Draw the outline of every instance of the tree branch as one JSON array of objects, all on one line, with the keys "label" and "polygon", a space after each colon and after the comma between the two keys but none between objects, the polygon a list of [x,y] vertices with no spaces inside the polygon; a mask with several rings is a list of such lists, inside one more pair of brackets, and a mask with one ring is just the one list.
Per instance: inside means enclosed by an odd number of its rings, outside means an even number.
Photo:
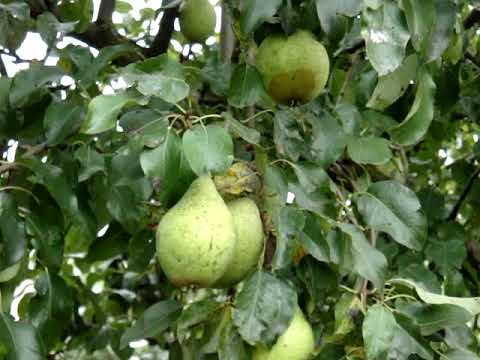
[{"label": "tree branch", "polygon": [[171,8],[166,9],[163,14],[160,24],[159,32],[158,32],[149,48],[145,50],[145,55],[148,57],[158,56],[159,55],[167,52],[174,29],[174,23],[179,14],[179,5]]},{"label": "tree branch", "polygon": [[464,20],[463,25],[465,29],[469,29],[471,28],[478,23],[480,23],[480,9],[474,8],[471,12]]},{"label": "tree branch", "polygon": [[479,69],[480,69],[480,63],[471,53],[467,51],[465,54],[465,59],[467,59],[474,65]]},{"label": "tree branch", "polygon": [[0,54],[0,73],[2,77],[8,77],[8,75],[3,59]]},{"label": "tree branch", "polygon": [[142,54],[146,49],[141,47],[133,41],[122,36],[116,31],[111,23],[105,22],[93,22],[83,33],[71,33],[68,35],[84,42],[90,46],[100,49],[109,46],[125,44],[130,44],[136,51],[126,55],[124,55],[115,60],[115,63],[122,65],[127,65],[130,63],[138,61],[142,59]]},{"label": "tree branch", "polygon": [[115,9],[116,1],[117,0],[102,0],[100,4],[98,16],[97,21],[106,22],[111,22],[112,20],[112,15]]},{"label": "tree branch", "polygon": [[470,178],[467,183],[464,190],[451,212],[447,218],[447,221],[454,221],[456,218],[458,214],[463,203],[467,197],[480,173],[480,168],[478,168]]},{"label": "tree branch", "polygon": [[[46,148],[46,144],[38,144],[40,145],[33,146],[23,154],[21,156],[22,158],[26,157],[30,157],[37,154],[41,152]],[[11,163],[5,164],[1,166],[0,167],[0,175],[16,167],[18,165],[17,164],[13,162]]]},{"label": "tree branch", "polygon": [[220,55],[223,62],[227,63],[231,63],[231,59],[235,48],[236,43],[236,39],[233,30],[233,26],[231,13],[227,2],[223,1],[221,6],[222,8],[221,26],[220,45]]}]

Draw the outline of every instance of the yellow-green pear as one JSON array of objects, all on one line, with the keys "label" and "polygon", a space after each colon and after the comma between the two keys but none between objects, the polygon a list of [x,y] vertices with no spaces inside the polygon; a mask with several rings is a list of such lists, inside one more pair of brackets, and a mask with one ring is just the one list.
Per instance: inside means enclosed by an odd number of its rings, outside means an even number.
[{"label": "yellow-green pear", "polygon": [[182,34],[190,41],[193,42],[201,43],[214,34],[216,23],[216,14],[214,8],[208,0],[186,0],[181,10],[179,21]]},{"label": "yellow-green pear", "polygon": [[256,58],[256,66],[262,75],[267,91],[276,102],[288,105],[294,102],[306,103],[319,95],[324,88],[329,76],[329,60],[327,52],[323,45],[317,41],[313,34],[307,31],[301,30],[288,37],[283,35],[275,35],[267,37],[260,45]]},{"label": "yellow-green pear", "polygon": [[266,348],[264,345],[258,345],[255,350],[253,356],[253,360],[306,360],[310,358],[315,347],[313,331],[310,325],[305,318],[300,308],[298,307],[290,324],[286,331],[279,337],[271,349]]},{"label": "yellow-green pear", "polygon": [[158,226],[156,237],[157,256],[161,267],[170,281],[177,286],[196,285],[200,287],[208,287],[213,285],[225,272],[231,261],[234,252],[236,241],[233,218],[227,206],[217,191],[212,178],[203,175],[194,181],[179,202],[164,215]]},{"label": "yellow-green pear", "polygon": [[234,285],[245,278],[252,269],[257,265],[259,257],[262,251],[264,242],[263,226],[259,210],[255,202],[248,198],[242,198],[229,202],[227,205],[233,217],[237,242],[232,259],[226,271],[216,284],[217,287],[230,287]]}]

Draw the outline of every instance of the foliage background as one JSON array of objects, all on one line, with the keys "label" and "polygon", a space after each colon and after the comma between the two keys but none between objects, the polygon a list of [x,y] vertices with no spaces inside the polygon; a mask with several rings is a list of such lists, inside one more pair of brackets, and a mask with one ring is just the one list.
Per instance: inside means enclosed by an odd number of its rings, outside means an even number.
[{"label": "foliage background", "polygon": [[[0,1],[0,57],[26,69],[9,77],[4,62],[0,61],[0,253],[0,359],[129,359],[135,352],[136,359],[248,359],[255,343],[272,344],[287,326],[298,301],[314,329],[317,343],[315,359],[478,359],[479,269],[480,259],[478,198],[479,194],[479,42],[480,2],[473,0],[250,0],[221,2],[223,27],[215,42],[191,48],[174,26],[179,1],[166,2],[167,9],[144,7],[135,16],[129,2],[102,0],[96,20],[92,0]],[[264,260],[255,273],[234,290],[176,289],[169,285],[154,258],[154,230],[163,213],[179,198],[197,174],[211,171],[224,197],[254,196],[262,211],[267,237]],[[256,47],[267,35],[280,32],[290,34],[300,28],[311,30],[327,48],[332,66],[328,87],[314,102],[300,106],[274,106],[254,65]],[[56,65],[23,60],[16,52],[28,32],[38,33],[48,46],[47,54],[60,57]],[[133,350],[128,343],[148,338],[148,345]],[[62,37],[77,39],[82,42],[59,47]],[[27,278],[34,282],[35,292],[23,293]],[[15,319],[9,309],[20,299]]]}]

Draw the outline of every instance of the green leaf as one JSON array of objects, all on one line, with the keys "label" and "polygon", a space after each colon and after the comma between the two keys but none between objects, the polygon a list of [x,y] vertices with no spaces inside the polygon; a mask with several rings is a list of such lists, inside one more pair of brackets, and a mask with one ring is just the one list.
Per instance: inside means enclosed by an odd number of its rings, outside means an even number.
[{"label": "green leaf", "polygon": [[93,17],[94,7],[93,0],[78,0],[74,2],[62,2],[59,7],[60,14],[62,20],[71,21],[79,21],[75,30],[79,33],[83,33],[91,22]]},{"label": "green leaf", "polygon": [[7,4],[1,3],[0,6],[0,46],[13,50],[16,50],[22,44],[29,29],[30,11],[28,4],[23,1],[14,1]]},{"label": "green leaf", "polygon": [[446,328],[464,325],[472,319],[472,314],[461,307],[455,305],[447,304],[428,305],[416,303],[402,303],[397,305],[397,310],[406,314],[411,317],[412,321],[420,327],[423,336],[428,336]]},{"label": "green leaf", "polygon": [[258,72],[256,68],[248,64],[241,65],[237,65],[232,75],[228,97],[228,103],[237,108],[241,108],[253,105],[268,98],[263,83],[260,73]]},{"label": "green leaf", "polygon": [[95,240],[88,250],[88,254],[85,260],[88,263],[93,263],[102,261],[106,261],[118,258],[126,252],[128,239],[126,238],[125,233],[121,225],[114,223],[108,226],[109,228],[105,235]]},{"label": "green leaf", "polygon": [[451,350],[444,354],[445,359],[452,360],[479,360],[480,358],[474,353],[470,351],[463,349],[454,349],[456,350]]},{"label": "green leaf", "polygon": [[288,183],[288,191],[295,195],[295,202],[299,208],[310,211],[322,217],[333,218],[335,213],[334,199],[334,195],[329,190],[325,189],[320,189],[310,193],[307,193],[299,183],[293,182]]},{"label": "green leaf", "polygon": [[352,136],[360,136],[361,127],[362,121],[362,117],[357,107],[356,106],[346,102],[341,102],[335,106],[335,113],[341,124],[345,134]]},{"label": "green leaf", "polygon": [[455,26],[456,12],[455,5],[452,1],[446,0],[441,0],[437,1],[429,0],[419,2],[410,0],[402,0],[400,3],[406,15],[407,23],[412,36],[412,42],[415,49],[422,54],[427,63],[438,59],[449,46],[451,36]]},{"label": "green leaf", "polygon": [[431,76],[427,71],[423,70],[420,75],[416,94],[414,102],[408,114],[402,123],[395,127],[389,130],[394,141],[402,145],[413,145],[420,141],[427,132],[433,119],[434,113],[434,98],[436,86]]},{"label": "green leaf", "polygon": [[246,34],[250,34],[265,21],[273,17],[283,2],[280,0],[264,0],[260,2],[253,0],[246,0],[243,5],[243,9],[242,14],[240,21],[240,26],[242,31]]},{"label": "green leaf", "polygon": [[14,197],[6,192],[0,192],[0,271],[15,264],[22,259],[25,253],[27,245],[27,242],[24,225],[18,213],[18,206]]},{"label": "green leaf", "polygon": [[469,298],[451,297],[433,293],[424,289],[423,287],[413,281],[405,279],[392,279],[388,281],[390,283],[402,285],[415,289],[417,293],[421,300],[428,304],[448,304],[455,305],[461,307],[469,312],[473,316],[480,313],[480,298],[477,297],[473,298]]},{"label": "green leaf", "polygon": [[368,8],[364,10],[364,26],[362,29],[362,35],[365,41],[367,54],[372,65],[381,76],[385,75],[397,69],[401,64],[405,55],[405,49],[410,37],[409,33],[402,17],[402,13],[395,2],[385,1],[382,6],[375,10]]},{"label": "green leaf", "polygon": [[384,181],[372,184],[369,188],[367,193],[363,193],[357,200],[358,209],[369,226],[378,231],[387,233],[397,242],[412,249],[421,250],[426,237],[427,226],[426,219],[420,211],[422,207],[415,194],[411,190],[397,182],[391,181]]},{"label": "green leaf", "polygon": [[442,292],[440,283],[435,273],[426,268],[423,264],[413,263],[405,267],[402,266],[399,270],[398,277],[403,278],[409,279],[413,281],[427,290],[431,292],[439,294]]},{"label": "green leaf", "polygon": [[411,34],[411,40],[414,47],[419,53],[424,50],[428,38],[434,22],[435,14],[434,0],[419,1],[405,0],[400,0],[400,6],[403,10],[406,16],[407,23]]},{"label": "green leaf", "polygon": [[362,326],[363,338],[365,342],[366,353],[369,360],[380,360],[386,358],[395,334],[395,329],[397,325],[396,321],[392,313],[381,305],[377,304],[369,308]]},{"label": "green leaf", "polygon": [[21,322],[14,322],[9,315],[0,312],[0,347],[4,347],[7,351],[5,360],[44,360],[46,357],[46,352],[40,336],[39,336],[35,327],[29,324]]},{"label": "green leaf", "polygon": [[139,63],[134,63],[129,65],[123,69],[122,74],[126,82],[131,85],[135,84],[139,92],[146,96],[155,96],[159,97],[165,101],[174,104],[179,102],[189,95],[190,88],[184,79],[183,68],[181,64],[171,59],[166,54],[155,58],[151,58]]},{"label": "green leaf", "polygon": [[40,204],[36,204],[30,208],[30,212],[26,218],[26,223],[28,231],[32,238],[31,241],[34,247],[37,251],[36,255],[45,265],[60,268],[63,258],[63,245],[64,247],[62,214],[59,208],[51,199],[45,191],[41,192],[36,191],[35,196],[40,199]]},{"label": "green leaf", "polygon": [[340,1],[334,0],[316,0],[315,2],[318,16],[323,30],[329,34],[333,32],[339,26],[338,21],[339,16],[343,16],[341,15],[352,17],[358,14],[362,7],[362,0],[344,0]]},{"label": "green leaf", "polygon": [[316,303],[323,301],[326,292],[332,291],[337,288],[339,284],[338,275],[335,271],[326,264],[318,261],[310,256],[305,256],[296,268],[296,275],[304,284],[313,302]]},{"label": "green leaf", "polygon": [[77,197],[62,168],[48,164],[44,164],[38,159],[33,159],[23,160],[21,162],[36,174],[31,180],[33,183],[37,183],[44,186],[55,200],[64,213],[75,225],[79,227],[78,231],[82,231],[82,237],[85,239],[93,239],[96,235],[96,225],[90,217],[85,211],[80,209],[79,202]]},{"label": "green leaf", "polygon": [[329,189],[331,181],[327,173],[319,166],[314,164],[306,163],[297,163],[292,165],[295,173],[300,183],[306,192],[312,192],[318,189]]},{"label": "green leaf", "polygon": [[37,29],[40,34],[45,42],[49,47],[53,46],[57,38],[57,34],[59,33],[62,35],[73,31],[76,26],[76,22],[59,22],[57,18],[53,14],[49,12],[44,12],[38,16],[36,26],[37,24]]},{"label": "green leaf", "polygon": [[84,122],[80,131],[86,134],[98,134],[115,128],[118,116],[124,107],[127,106],[136,104],[136,100],[126,95],[100,95],[91,100],[88,106],[88,111]]},{"label": "green leaf", "polygon": [[440,270],[441,273],[445,275],[452,269],[460,269],[467,256],[467,248],[466,250],[467,237],[463,228],[457,224],[446,225],[438,227],[438,239],[430,239],[425,251],[426,256],[433,261]]},{"label": "green leaf", "polygon": [[216,301],[205,299],[189,305],[188,307],[184,308],[177,322],[177,331],[180,336],[184,336],[186,334],[186,330],[191,327],[199,324],[206,321],[214,315],[214,314],[222,309],[222,304]]},{"label": "green leaf", "polygon": [[373,137],[365,137],[361,138],[352,138],[348,143],[347,147],[350,158],[358,164],[368,164],[381,165],[387,163],[393,156],[389,147],[389,143],[386,139]]},{"label": "green leaf", "polygon": [[[342,335],[346,335],[352,332],[356,327],[355,321],[359,315],[362,310],[362,305],[359,297],[353,294],[349,293],[344,293],[338,300],[335,305],[335,330],[334,332],[335,336]],[[366,339],[363,340],[366,342]]]},{"label": "green leaf", "polygon": [[208,83],[213,93],[219,96],[227,97],[229,91],[231,79],[234,67],[234,65],[221,61],[218,57],[213,57],[207,59],[206,65],[202,68],[201,73],[202,78]]},{"label": "green leaf", "polygon": [[387,261],[384,255],[369,243],[362,232],[356,227],[350,224],[340,224],[339,228],[349,237],[348,250],[353,262],[353,270],[366,279],[370,281],[379,289],[383,289],[387,267]]},{"label": "green leaf", "polygon": [[30,18],[30,10],[28,4],[25,3],[20,1],[13,1],[6,4],[4,3],[0,4],[0,9],[1,9],[7,12],[12,16],[20,20],[26,20]]},{"label": "green leaf", "polygon": [[128,267],[129,271],[137,272],[141,272],[145,271],[152,258],[155,256],[155,234],[150,231],[141,231],[132,236],[129,242],[128,249]]},{"label": "green leaf", "polygon": [[127,13],[133,10],[132,5],[129,3],[125,1],[123,1],[117,0],[115,6],[115,10],[121,13]]},{"label": "green leaf", "polygon": [[106,206],[113,218],[119,222],[131,233],[135,233],[138,229],[139,223],[146,214],[145,208],[140,205],[141,198],[139,193],[135,192],[130,186],[120,185],[112,186],[107,196],[107,201]]},{"label": "green leaf", "polygon": [[374,91],[367,104],[368,107],[378,110],[383,110],[394,103],[405,93],[411,82],[415,79],[417,72],[417,56],[414,53],[405,59],[401,66],[392,72],[386,75],[380,77]]},{"label": "green leaf", "polygon": [[296,162],[303,153],[307,153],[307,146],[303,137],[297,118],[300,112],[290,109],[286,110],[280,110],[275,113],[274,122],[274,140],[277,151],[281,155],[285,155]]},{"label": "green leaf", "polygon": [[53,67],[36,64],[31,64],[29,69],[21,71],[14,78],[9,94],[10,104],[14,107],[19,108],[36,101],[39,94],[43,90],[44,86],[52,82],[59,82],[63,74],[58,67]]},{"label": "green leaf", "polygon": [[233,161],[233,142],[229,134],[223,128],[216,125],[196,125],[191,129],[187,130],[183,136],[182,142],[184,154],[193,171],[199,176],[210,173],[220,174],[226,171],[231,165]]},{"label": "green leaf", "polygon": [[125,348],[131,342],[142,339],[155,337],[171,326],[178,319],[182,307],[178,302],[171,300],[166,300],[157,303],[149,307],[135,323],[134,325],[126,330],[122,336],[120,342],[120,348]]},{"label": "green leaf", "polygon": [[286,267],[291,264],[294,252],[298,244],[298,240],[301,232],[305,224],[305,216],[302,211],[293,206],[286,206],[281,208],[277,222],[277,236],[275,252],[272,262],[273,269],[281,269]]},{"label": "green leaf", "polygon": [[50,346],[60,339],[63,330],[69,327],[71,321],[74,304],[71,290],[60,276],[47,272],[43,272],[35,282],[36,295],[30,301],[28,305],[28,318],[31,322],[40,332],[47,346]]},{"label": "green leaf", "polygon": [[245,341],[252,346],[259,342],[270,345],[286,330],[294,314],[295,309],[297,305],[297,295],[294,289],[284,281],[279,279],[268,273],[262,271],[258,271],[245,282],[242,289],[235,299],[233,317],[234,324],[236,325],[240,334]]},{"label": "green leaf", "polygon": [[101,172],[105,173],[105,159],[103,155],[99,153],[93,148],[85,145],[79,148],[75,151],[74,156],[81,164],[81,166],[78,177],[79,183],[87,180],[97,173]]},{"label": "green leaf", "polygon": [[180,138],[170,127],[163,143],[154,150],[148,150],[143,152],[140,157],[140,163],[145,174],[150,178],[160,182],[160,187],[159,191],[161,195],[161,201],[166,203],[167,205],[178,199],[185,191],[194,176],[186,160],[182,151],[182,144]]},{"label": "green leaf", "polygon": [[46,140],[49,145],[56,145],[64,141],[69,136],[78,131],[85,115],[83,107],[79,106],[72,101],[66,100],[61,101],[55,101],[50,104],[47,109],[44,117],[43,124],[45,131]]},{"label": "green leaf", "polygon": [[120,119],[120,125],[124,130],[133,134],[139,137],[142,144],[151,148],[156,148],[162,143],[163,143],[168,132],[169,126],[169,122],[165,115],[155,110],[149,109],[137,109],[135,110],[129,111],[122,115]]},{"label": "green leaf", "polygon": [[441,57],[444,52],[448,49],[450,41],[454,32],[456,20],[456,6],[451,0],[440,0],[438,1],[434,1],[435,11],[436,17],[434,26],[431,27],[429,40],[427,44],[426,57],[427,63],[436,60]]},{"label": "green leaf", "polygon": [[103,72],[112,61],[122,56],[132,53],[136,51],[135,47],[129,43],[125,43],[118,45],[108,46],[101,48],[97,56],[92,59],[91,54],[87,51],[84,58],[78,56],[79,49],[75,47],[75,52],[71,60],[79,67],[78,72],[74,73],[74,78],[78,79],[81,87],[87,89],[92,86],[96,82]]},{"label": "green leaf", "polygon": [[243,139],[248,142],[254,145],[258,145],[261,139],[261,135],[259,131],[253,128],[248,127],[244,125],[233,117],[230,113],[224,112],[222,116],[235,133],[239,135]]},{"label": "green leaf", "polygon": [[406,329],[396,321],[398,325],[395,329],[395,333],[394,337],[389,353],[389,358],[394,359],[403,360],[407,360],[412,359],[410,355],[414,354],[418,354],[422,359],[429,360],[433,360],[434,358],[431,350],[427,343],[425,343],[419,339],[419,335],[410,333],[411,329]]},{"label": "green leaf", "polygon": [[305,219],[305,224],[302,232],[299,237],[299,241],[305,251],[319,261],[326,262],[330,262],[330,250],[326,239],[323,234],[323,230],[320,222],[318,218],[311,214],[306,214]]},{"label": "green leaf", "polygon": [[311,150],[315,159],[323,168],[327,167],[338,159],[342,154],[345,148],[347,138],[342,128],[336,119],[329,113],[323,110],[313,124]]},{"label": "green leaf", "polygon": [[227,325],[222,329],[220,336],[218,348],[218,354],[219,360],[249,360],[250,358],[246,350],[244,342],[239,334],[237,329],[233,325],[232,321],[229,321]]}]

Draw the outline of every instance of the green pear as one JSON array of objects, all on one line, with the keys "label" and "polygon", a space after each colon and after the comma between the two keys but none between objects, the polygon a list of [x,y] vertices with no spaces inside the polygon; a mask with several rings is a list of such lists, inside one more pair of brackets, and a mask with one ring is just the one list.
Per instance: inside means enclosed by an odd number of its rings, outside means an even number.
[{"label": "green pear", "polygon": [[181,10],[179,22],[182,34],[190,41],[196,43],[203,43],[206,39],[214,34],[216,23],[216,14],[213,6],[209,2],[208,0],[186,0]]},{"label": "green pear", "polygon": [[327,52],[323,45],[317,41],[313,34],[307,31],[300,30],[290,36],[276,35],[267,37],[260,45],[256,58],[256,65],[263,77],[267,91],[276,102],[289,105],[293,102],[306,103],[319,95],[324,88],[329,76],[329,60]]},{"label": "green pear", "polygon": [[224,274],[231,261],[235,249],[236,241],[233,218],[227,206],[217,191],[212,178],[203,175],[194,181],[179,202],[164,215],[158,226],[156,237],[157,254],[160,265],[171,283],[177,286],[196,285],[200,287],[210,287]]},{"label": "green pear", "polygon": [[310,358],[315,347],[313,331],[310,325],[305,318],[300,308],[297,308],[293,318],[288,328],[278,339],[271,349],[266,348],[264,345],[258,345],[255,350],[253,356],[253,360],[306,360]]},{"label": "green pear", "polygon": [[236,236],[236,244],[233,257],[226,271],[216,284],[216,287],[230,287],[234,285],[245,278],[248,274],[257,264],[264,245],[264,238],[262,222],[258,208],[254,201],[248,198],[241,198],[228,203],[227,205],[233,217]]}]

